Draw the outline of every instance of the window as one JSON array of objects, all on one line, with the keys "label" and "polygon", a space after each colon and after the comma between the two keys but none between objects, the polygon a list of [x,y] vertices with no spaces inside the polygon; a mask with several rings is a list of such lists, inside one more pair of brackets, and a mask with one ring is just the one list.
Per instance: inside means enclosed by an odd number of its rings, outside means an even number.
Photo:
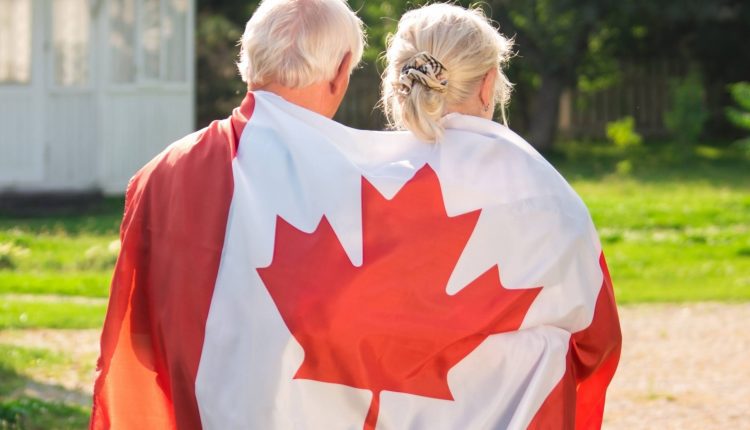
[{"label": "window", "polygon": [[165,53],[166,55],[165,68],[166,79],[174,81],[184,81],[186,78],[186,62],[187,24],[188,0],[167,0],[165,10],[163,32],[165,44]]},{"label": "window", "polygon": [[87,0],[56,0],[52,2],[53,32],[52,36],[53,44],[54,83],[59,86],[68,87],[77,87],[84,86],[88,83],[89,77],[90,22],[90,15]]},{"label": "window", "polygon": [[135,36],[136,21],[135,23],[136,9],[135,0],[115,0],[110,3],[110,32],[109,41],[111,57],[111,78],[114,83],[127,83],[135,81],[136,73]]},{"label": "window", "polygon": [[142,21],[141,44],[143,59],[143,73],[146,79],[151,80],[157,80],[161,77],[160,68],[161,44],[161,23],[160,0],[142,0]]},{"label": "window", "polygon": [[32,25],[32,17],[31,0],[0,0],[0,84],[6,83],[15,84],[25,84],[29,82],[31,77]]},{"label": "window", "polygon": [[186,81],[188,0],[114,0],[110,5],[111,80],[116,83],[129,83],[155,81]]}]

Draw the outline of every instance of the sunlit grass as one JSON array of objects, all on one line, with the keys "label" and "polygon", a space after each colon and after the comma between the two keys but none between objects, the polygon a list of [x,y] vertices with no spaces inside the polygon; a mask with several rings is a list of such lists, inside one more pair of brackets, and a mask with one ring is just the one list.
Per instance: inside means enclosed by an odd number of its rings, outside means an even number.
[{"label": "sunlit grass", "polygon": [[[79,429],[87,427],[90,407],[74,403],[65,403],[61,401],[47,401],[33,397],[26,393],[29,387],[62,393],[69,393],[66,389],[58,385],[50,385],[39,381],[50,380],[59,380],[61,376],[77,365],[66,355],[41,348],[31,348],[0,344],[0,429]],[[92,366],[84,366],[88,371]]]},{"label": "sunlit grass", "polygon": [[113,267],[119,249],[118,232],[122,209],[121,198],[107,200],[92,214],[49,217],[20,218],[0,215],[0,293],[77,295],[91,297],[107,297]]},{"label": "sunlit grass", "polygon": [[[570,142],[560,144],[558,152],[549,155],[552,163],[561,171],[587,203],[599,231],[621,303],[716,300],[725,301],[750,300],[750,160],[730,149],[701,146],[687,147],[656,143],[625,151],[605,144]],[[121,198],[106,200],[94,213],[53,217],[21,218],[0,215],[0,294],[49,294],[66,296],[107,297],[114,262],[119,248],[118,229],[122,211]],[[104,306],[78,303],[23,303],[7,302],[0,320],[1,327],[90,327],[101,321]],[[628,169],[619,168],[626,162]]]},{"label": "sunlit grass", "polygon": [[17,379],[35,377],[47,378],[52,377],[62,372],[72,364],[70,358],[62,354],[53,352],[42,348],[31,348],[0,344],[0,368],[4,369],[6,373],[11,372],[15,375],[7,376],[0,385],[0,395],[8,395],[18,387],[17,383],[8,383],[13,379]]},{"label": "sunlit grass", "polygon": [[[587,204],[600,234],[620,303],[706,301],[750,301],[750,161],[731,151],[707,147],[676,148],[672,146],[658,145],[640,149],[639,155],[618,153],[612,147],[600,146],[585,152],[579,148],[571,154],[564,151],[552,160],[558,166]],[[628,160],[633,168],[626,174],[617,172],[617,162]],[[673,159],[677,151],[691,151]]]},{"label": "sunlit grass", "polygon": [[106,300],[97,299],[92,302],[69,301],[64,297],[57,298],[46,296],[39,296],[38,301],[32,296],[19,297],[12,295],[0,295],[0,329],[17,328],[48,328],[71,329],[96,328],[102,325],[106,308]]},{"label": "sunlit grass", "polygon": [[34,398],[25,396],[18,398],[0,402],[0,429],[17,430],[45,430],[49,429],[62,430],[77,430],[87,428],[89,419],[89,408],[60,402],[49,402]]},{"label": "sunlit grass", "polygon": [[93,297],[107,297],[109,293],[109,286],[111,275],[111,269],[97,271],[82,271],[60,272],[47,271],[43,272],[0,271],[0,294],[7,293],[34,294],[50,294]]}]

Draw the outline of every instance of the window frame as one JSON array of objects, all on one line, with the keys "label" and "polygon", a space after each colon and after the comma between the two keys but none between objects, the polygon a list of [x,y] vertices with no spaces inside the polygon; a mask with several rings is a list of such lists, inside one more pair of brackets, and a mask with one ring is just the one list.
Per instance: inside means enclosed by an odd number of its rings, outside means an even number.
[{"label": "window frame", "polygon": [[[143,16],[143,0],[134,0],[135,14],[134,37],[133,36],[135,76],[132,82],[115,82],[113,78],[112,61],[112,51],[109,47],[109,37],[111,33],[111,23],[109,12],[110,2],[107,2],[106,21],[105,30],[106,34],[103,45],[106,52],[106,80],[108,88],[120,92],[125,92],[134,88],[174,90],[182,90],[192,85],[192,72],[186,71],[183,79],[179,80],[168,79],[167,75],[168,55],[165,55],[167,48],[167,40],[164,36],[163,27],[166,14],[167,0],[159,0],[159,21],[160,25],[159,40],[159,78],[147,77],[145,71],[145,56],[143,46],[144,21]],[[190,41],[193,36],[192,24],[193,26],[193,0],[186,0],[187,8],[184,18],[185,30],[185,39],[182,45],[184,62],[183,67],[190,68],[193,58],[190,52],[192,47]]]}]

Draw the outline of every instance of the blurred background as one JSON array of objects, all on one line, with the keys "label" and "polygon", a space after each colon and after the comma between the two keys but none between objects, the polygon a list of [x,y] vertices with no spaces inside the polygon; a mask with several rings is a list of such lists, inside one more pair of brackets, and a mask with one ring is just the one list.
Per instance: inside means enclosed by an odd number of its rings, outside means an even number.
[{"label": "blurred background", "polygon": [[[750,365],[745,359],[750,348],[750,150],[750,2],[744,0],[498,0],[478,3],[516,45],[508,74],[515,86],[510,108],[510,127],[520,133],[558,168],[585,200],[598,227],[621,306],[625,343],[621,368],[611,388],[604,428],[750,428]],[[142,165],[172,141],[229,114],[246,93],[235,66],[237,42],[258,1],[229,0],[0,0],[0,428],[69,429],[86,427],[100,327],[106,307],[110,277],[119,249],[118,233],[126,181]],[[381,129],[385,121],[376,106],[385,41],[401,14],[425,1],[349,1],[367,25],[368,47],[336,119],[353,127]]]}]

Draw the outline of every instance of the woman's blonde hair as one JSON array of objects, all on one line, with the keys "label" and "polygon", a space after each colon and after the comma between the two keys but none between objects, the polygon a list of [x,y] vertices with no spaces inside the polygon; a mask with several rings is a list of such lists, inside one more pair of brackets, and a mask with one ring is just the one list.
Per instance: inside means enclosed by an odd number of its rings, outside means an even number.
[{"label": "woman's blonde hair", "polygon": [[[498,71],[495,87],[495,102],[500,108],[503,122],[507,124],[505,108],[510,98],[512,85],[501,69],[509,62],[513,41],[501,35],[479,8],[467,9],[454,5],[437,3],[410,11],[401,17],[396,34],[389,37],[386,54],[386,68],[383,74],[381,102],[390,126],[399,129],[406,128],[422,139],[434,141],[442,136],[443,128],[440,121],[447,107],[463,103],[474,93],[487,73],[494,68]],[[423,57],[426,53],[446,69],[439,78],[443,80],[444,88],[432,88],[428,85],[416,84],[405,90],[402,75],[414,64],[415,58]]]},{"label": "woman's blonde hair", "polygon": [[351,53],[350,73],[361,60],[365,42],[362,22],[343,0],[263,0],[247,24],[240,42],[241,47],[238,68],[243,80],[248,83],[263,84],[272,81],[291,88],[304,87],[333,77],[347,52]]}]

